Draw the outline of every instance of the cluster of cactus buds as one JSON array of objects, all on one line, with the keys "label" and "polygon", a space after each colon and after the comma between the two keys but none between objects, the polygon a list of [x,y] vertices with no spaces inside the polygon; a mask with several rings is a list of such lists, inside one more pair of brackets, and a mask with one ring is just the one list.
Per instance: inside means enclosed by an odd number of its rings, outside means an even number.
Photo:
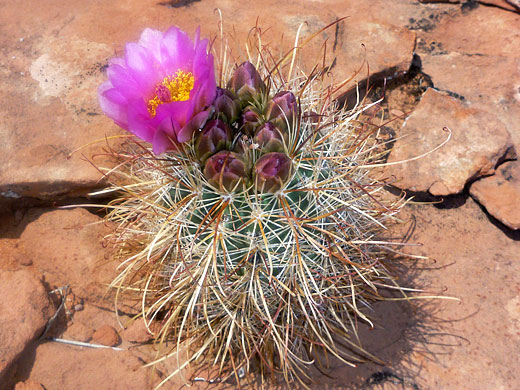
[{"label": "cluster of cactus buds", "polygon": [[290,179],[293,164],[288,154],[289,148],[289,132],[296,126],[299,119],[299,109],[297,100],[293,93],[288,91],[280,91],[271,96],[269,89],[256,69],[250,62],[244,62],[236,68],[226,87],[217,89],[216,97],[212,107],[212,116],[195,136],[195,155],[203,166],[203,173],[208,183],[220,192],[242,191],[248,189],[262,193],[273,193],[281,189]]}]

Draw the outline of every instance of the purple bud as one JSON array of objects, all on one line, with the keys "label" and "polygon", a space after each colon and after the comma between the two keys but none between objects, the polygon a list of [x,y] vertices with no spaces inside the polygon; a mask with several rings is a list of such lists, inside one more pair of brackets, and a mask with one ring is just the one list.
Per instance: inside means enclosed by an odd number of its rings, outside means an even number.
[{"label": "purple bud", "polygon": [[288,156],[282,153],[277,153],[275,152],[266,154],[256,161],[254,169],[255,184],[258,191],[265,193],[272,193],[277,191],[283,186],[290,176],[292,168],[292,162]]},{"label": "purple bud", "polygon": [[217,116],[221,119],[231,124],[237,120],[241,109],[241,104],[239,99],[231,92],[229,90],[217,87],[217,91],[216,98],[214,102],[214,105],[216,109]]},{"label": "purple bud", "polygon": [[243,113],[240,119],[240,129],[243,133],[248,135],[253,136],[257,128],[262,124],[262,120],[260,116],[256,112],[249,108],[246,108]]},{"label": "purple bud", "polygon": [[253,100],[253,98],[260,94],[264,94],[266,91],[266,86],[253,64],[246,61],[237,67],[228,83],[228,89],[232,90],[237,96],[244,106]]},{"label": "purple bud", "polygon": [[209,183],[215,187],[228,192],[233,190],[235,187],[240,190],[240,186],[239,182],[247,179],[247,176],[244,162],[234,153],[229,151],[223,150],[208,158],[205,164],[204,174]]},{"label": "purple bud", "polygon": [[195,151],[198,158],[203,162],[213,154],[228,147],[232,140],[232,130],[226,123],[218,119],[207,122],[202,131],[199,135],[195,143]]},{"label": "purple bud", "polygon": [[267,111],[267,118],[281,128],[286,129],[288,125],[292,128],[294,124],[293,122],[299,115],[299,107],[295,96],[292,92],[286,91],[281,91],[275,95],[269,103]]},{"label": "purple bud", "polygon": [[269,152],[282,152],[284,149],[284,142],[287,142],[287,134],[282,132],[280,129],[270,122],[266,122],[257,129],[253,139],[254,143],[258,144],[264,153]]}]

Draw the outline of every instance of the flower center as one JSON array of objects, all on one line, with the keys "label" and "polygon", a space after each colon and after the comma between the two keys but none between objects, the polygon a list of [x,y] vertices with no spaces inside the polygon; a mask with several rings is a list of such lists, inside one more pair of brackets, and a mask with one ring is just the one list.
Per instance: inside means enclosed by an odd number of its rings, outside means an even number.
[{"label": "flower center", "polygon": [[156,86],[155,91],[155,96],[149,100],[147,105],[148,111],[151,117],[154,118],[156,114],[156,110],[159,105],[166,103],[178,101],[184,101],[189,100],[190,93],[194,86],[194,75],[190,72],[185,72],[179,69],[174,76],[166,76],[161,83]]}]

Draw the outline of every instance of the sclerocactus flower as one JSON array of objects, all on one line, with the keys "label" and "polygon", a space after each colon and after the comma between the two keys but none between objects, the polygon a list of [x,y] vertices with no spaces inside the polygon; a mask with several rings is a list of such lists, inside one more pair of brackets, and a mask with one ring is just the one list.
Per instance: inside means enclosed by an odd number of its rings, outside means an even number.
[{"label": "sclerocactus flower", "polygon": [[216,85],[214,71],[213,56],[206,52],[208,39],[200,40],[198,29],[194,43],[187,34],[176,27],[172,27],[164,33],[150,29],[144,30],[138,43],[127,43],[124,58],[111,59],[107,72],[109,80],[99,87],[98,94],[101,107],[104,113],[115,121],[117,125],[131,132],[145,141],[152,143],[154,152],[159,154],[167,150],[176,150],[176,143],[182,143],[191,139],[194,126],[189,124],[191,120],[213,102],[216,92]]},{"label": "sclerocactus flower", "polygon": [[266,89],[266,86],[256,68],[250,62],[246,61],[237,67],[228,83],[228,89],[232,90],[240,100],[243,106],[251,103],[255,97],[265,93]]},{"label": "sclerocactus flower", "polygon": [[275,192],[281,188],[287,181],[292,169],[292,163],[290,158],[283,153],[272,152],[266,154],[256,161],[253,174],[257,190],[264,193]]},{"label": "sclerocactus flower", "polygon": [[207,122],[201,133],[197,137],[195,144],[195,151],[198,158],[203,162],[209,157],[217,152],[230,146],[232,139],[232,130],[226,123],[219,119],[218,119]]},{"label": "sclerocactus flower", "polygon": [[217,87],[217,91],[216,96],[214,103],[215,110],[218,117],[223,120],[231,124],[237,120],[239,115],[241,111],[241,104],[239,99],[231,92],[229,90]]},{"label": "sclerocactus flower", "polygon": [[281,91],[275,95],[270,102],[267,111],[267,116],[268,120],[274,123],[281,128],[285,129],[289,126],[293,126],[294,119],[298,117],[299,113],[298,107],[298,103],[294,94],[289,91]]},{"label": "sclerocactus flower", "polygon": [[283,132],[271,122],[266,122],[266,123],[257,128],[253,140],[260,148],[263,153],[272,152],[282,152],[284,149],[284,143],[287,142],[287,133]]},{"label": "sclerocactus flower", "polygon": [[247,177],[246,168],[243,160],[234,153],[229,151],[220,151],[207,159],[204,169],[204,175],[211,185],[220,190],[224,190],[228,192],[233,191],[236,187],[240,185],[240,181],[244,181]]}]

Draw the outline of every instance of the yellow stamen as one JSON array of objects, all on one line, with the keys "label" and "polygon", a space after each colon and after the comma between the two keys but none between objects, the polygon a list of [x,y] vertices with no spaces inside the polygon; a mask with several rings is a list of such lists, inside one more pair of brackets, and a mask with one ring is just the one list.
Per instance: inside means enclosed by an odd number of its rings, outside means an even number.
[{"label": "yellow stamen", "polygon": [[[155,117],[157,108],[160,104],[178,101],[184,101],[189,100],[191,90],[193,89],[194,83],[194,75],[190,72],[185,72],[179,69],[174,76],[168,76],[164,78],[162,82],[156,86],[156,95],[149,100],[147,105],[149,114],[152,118]],[[169,92],[169,97],[163,92]],[[158,93],[162,89],[162,93]]]}]

